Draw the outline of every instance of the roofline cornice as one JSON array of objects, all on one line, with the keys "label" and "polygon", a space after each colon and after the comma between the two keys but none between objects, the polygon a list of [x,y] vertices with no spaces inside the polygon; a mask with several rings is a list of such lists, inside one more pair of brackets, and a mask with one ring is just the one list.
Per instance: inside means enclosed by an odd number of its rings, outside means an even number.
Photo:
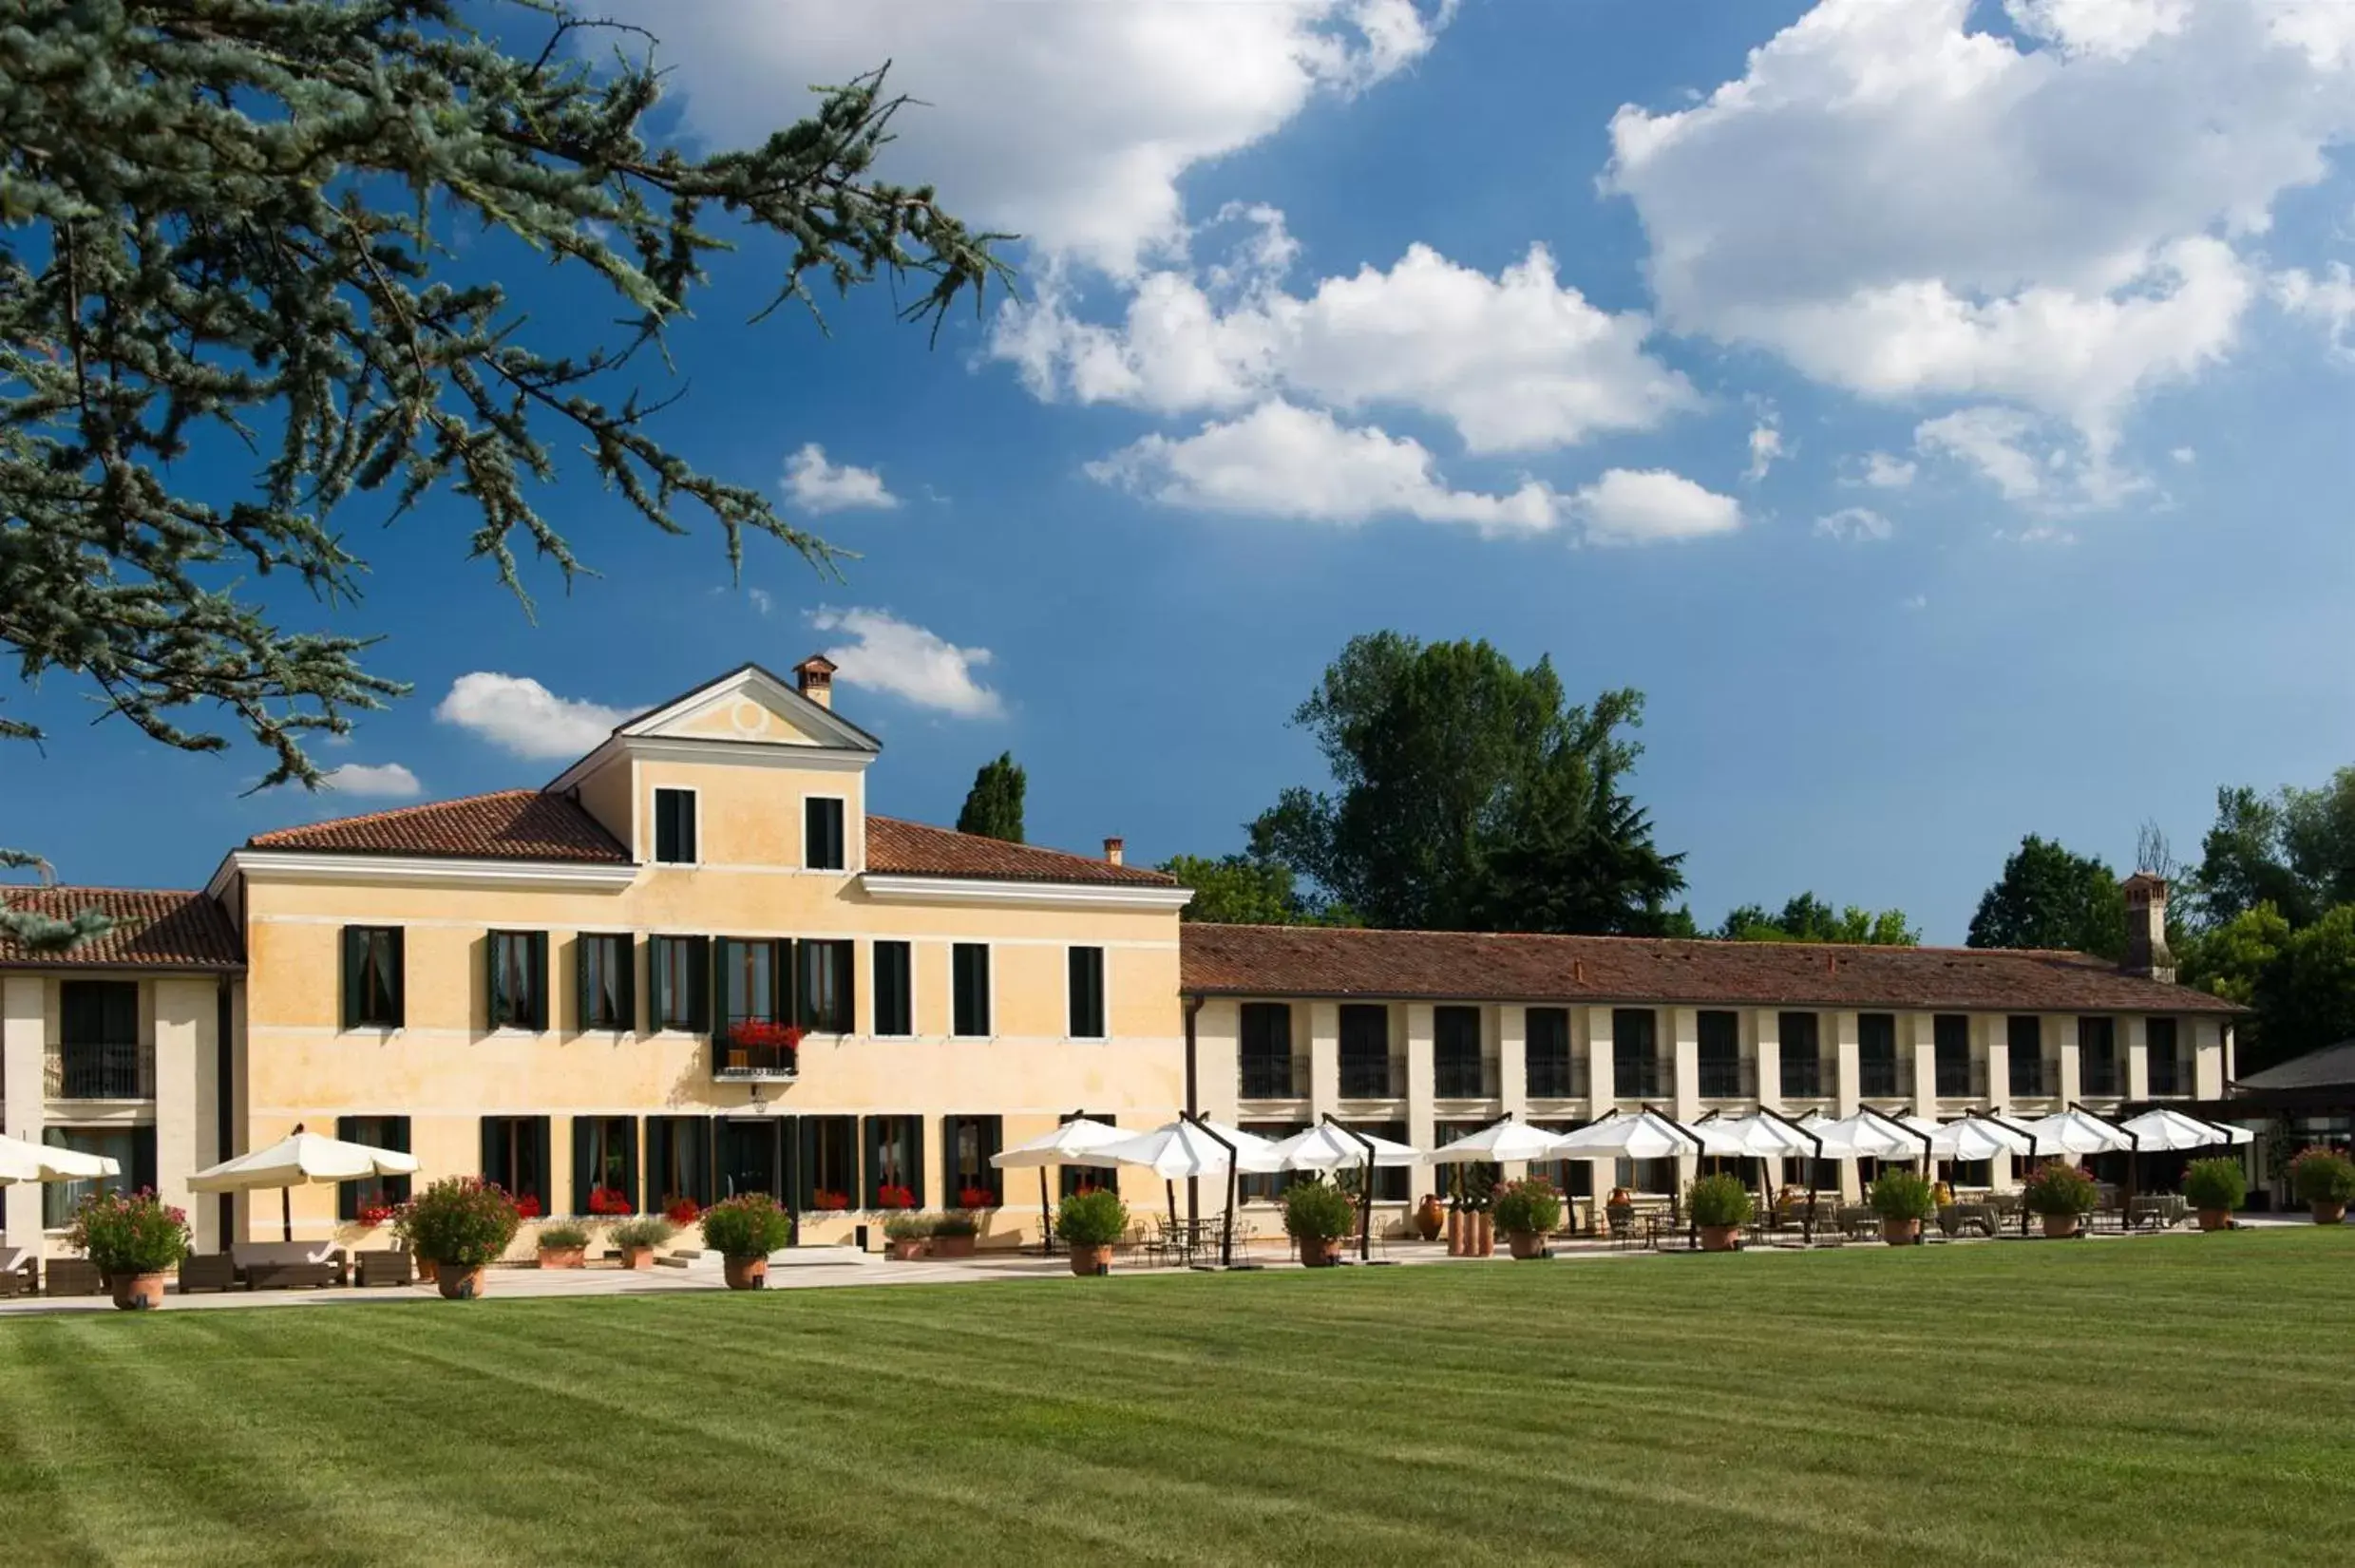
[{"label": "roofline cornice", "polygon": [[811,771],[864,772],[877,753],[859,747],[805,746],[704,737],[674,737],[616,734],[545,786],[547,793],[562,794],[614,760],[643,760],[721,764],[759,767],[788,767]]},{"label": "roofline cornice", "polygon": [[376,884],[465,886],[560,891],[618,892],[634,883],[639,868],[632,862],[587,862],[289,851],[246,848],[232,852],[214,879],[220,884],[232,871],[265,880]]},{"label": "roofline cornice", "polygon": [[1017,879],[910,875],[868,872],[858,878],[860,888],[875,902],[896,904],[936,904],[1123,910],[1175,913],[1193,897],[1193,889],[1171,885],[1096,882],[1058,882]]}]

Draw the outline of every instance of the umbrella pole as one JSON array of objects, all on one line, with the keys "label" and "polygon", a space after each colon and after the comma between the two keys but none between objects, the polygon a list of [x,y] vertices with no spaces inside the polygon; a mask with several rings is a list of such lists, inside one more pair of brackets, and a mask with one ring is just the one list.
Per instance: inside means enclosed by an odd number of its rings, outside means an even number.
[{"label": "umbrella pole", "polygon": [[1038,1175],[1042,1219],[1042,1256],[1053,1256],[1053,1215],[1049,1203],[1049,1190],[1044,1164],[1038,1168]]},{"label": "umbrella pole", "polygon": [[1375,1160],[1370,1151],[1366,1161],[1360,1197],[1360,1263],[1370,1262],[1370,1241],[1372,1210],[1374,1199]]},{"label": "umbrella pole", "polygon": [[291,1188],[281,1188],[282,1207],[282,1240],[292,1241],[291,1208]]},{"label": "umbrella pole", "polygon": [[1165,1184],[1167,1192],[1170,1225],[1173,1231],[1179,1226],[1178,1213],[1175,1200],[1173,1180],[1166,1180]]}]

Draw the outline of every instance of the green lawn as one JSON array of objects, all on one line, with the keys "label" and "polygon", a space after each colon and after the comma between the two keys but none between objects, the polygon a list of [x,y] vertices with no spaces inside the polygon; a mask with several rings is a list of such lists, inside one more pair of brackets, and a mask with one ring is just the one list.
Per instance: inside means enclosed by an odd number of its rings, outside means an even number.
[{"label": "green lawn", "polygon": [[0,1320],[0,1534],[12,1562],[284,1563],[394,1561],[1095,1562],[2105,1563],[2346,1562],[2355,1513],[2355,1399],[2348,1383],[2355,1228],[2178,1238],[1539,1264],[602,1298]]}]

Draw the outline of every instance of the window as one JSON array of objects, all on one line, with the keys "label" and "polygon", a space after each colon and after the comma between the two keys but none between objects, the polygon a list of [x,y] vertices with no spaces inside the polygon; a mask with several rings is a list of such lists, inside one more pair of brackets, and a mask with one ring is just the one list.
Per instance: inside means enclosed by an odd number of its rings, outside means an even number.
[{"label": "window", "polygon": [[1938,1014],[1933,1019],[1936,1091],[1940,1096],[1962,1097],[1973,1094],[1969,1018],[1960,1014]]},{"label": "window", "polygon": [[1859,1093],[1867,1097],[1892,1097],[1901,1093],[1896,1052],[1896,1018],[1891,1013],[1862,1013],[1858,1015]]},{"label": "window", "polygon": [[2007,1018],[2006,1034],[2008,1048],[2010,1093],[2015,1096],[2041,1097],[2054,1093],[2046,1070],[2042,1051],[2041,1016],[2035,1015],[2012,1015]]},{"label": "window", "polygon": [[1077,1039],[1102,1039],[1106,1037],[1104,951],[1101,947],[1072,947],[1068,954],[1068,1033]]},{"label": "window", "polygon": [[[1285,1189],[1303,1178],[1297,1171],[1261,1174],[1239,1173],[1237,1179],[1237,1198],[1241,1201],[1280,1200]],[[1279,1143],[1307,1129],[1307,1124],[1288,1123],[1246,1122],[1239,1124],[1239,1130],[1266,1140],[1270,1143]]]},{"label": "window", "polygon": [[913,1195],[915,1207],[923,1207],[926,1195],[922,1165],[922,1119],[912,1116],[872,1116],[865,1118],[865,1207],[881,1208],[880,1192],[885,1186],[903,1188]]},{"label": "window", "polygon": [[1735,1098],[1747,1094],[1740,1053],[1738,1014],[1729,1011],[1702,1011],[1697,1014],[1699,1091],[1701,1098]]},{"label": "window", "polygon": [[1434,1009],[1434,1095],[1443,1098],[1478,1098],[1495,1092],[1485,1081],[1481,1043],[1481,1020],[1479,1008],[1463,1006],[1440,1006]]},{"label": "window", "polygon": [[878,941],[873,944],[874,990],[874,1033],[879,1036],[912,1036],[912,946],[906,941]]},{"label": "window", "polygon": [[[576,1214],[636,1214],[638,1210],[636,1123],[629,1116],[577,1116],[572,1119],[573,1161],[572,1212]],[[600,1192],[618,1196],[623,1207],[598,1207],[594,1197]]]},{"label": "window", "polygon": [[1824,1095],[1824,1080],[1820,1053],[1818,1015],[1814,1012],[1781,1012],[1777,1019],[1782,1095],[1789,1097],[1814,1098]]},{"label": "window", "polygon": [[655,860],[661,863],[693,864],[697,862],[696,794],[689,789],[657,788],[655,792]]},{"label": "window", "polygon": [[838,798],[809,797],[805,799],[805,866],[809,869],[840,870],[845,868],[845,803]]},{"label": "window", "polygon": [[782,943],[774,940],[718,938],[714,944],[718,1010],[712,1028],[715,1037],[726,1037],[739,1022],[782,1022],[785,997]]},{"label": "window", "polygon": [[395,1029],[403,1026],[403,932],[399,928],[346,926],[342,932],[343,1028],[348,1029],[379,1028]]},{"label": "window", "polygon": [[799,1150],[795,1205],[798,1209],[825,1212],[846,1210],[861,1201],[857,1122],[852,1116],[813,1116],[801,1118],[798,1130]]},{"label": "window", "polygon": [[844,1035],[854,1030],[854,943],[847,939],[806,939],[798,943],[800,1009],[797,1021],[807,1030]]},{"label": "window", "polygon": [[153,1097],[152,1081],[142,1083],[138,985],[135,981],[67,980],[59,984],[59,1083],[53,1093],[65,1099],[129,1099]]},{"label": "window", "polygon": [[74,1211],[85,1197],[106,1191],[128,1193],[156,1185],[156,1129],[152,1125],[107,1129],[50,1126],[43,1128],[43,1144],[112,1158],[119,1163],[117,1176],[42,1183],[41,1190],[43,1226],[51,1230],[70,1225]]},{"label": "window", "polygon": [[1306,1089],[1304,1084],[1295,1090],[1290,1037],[1291,1010],[1288,1004],[1258,1002],[1240,1005],[1240,1095],[1246,1099],[1289,1098]]},{"label": "window", "polygon": [[[1530,1162],[1527,1167],[1529,1175],[1546,1179],[1566,1198],[1593,1198],[1591,1162],[1576,1159],[1562,1159],[1544,1162]],[[1532,1122],[1539,1130],[1558,1134],[1567,1134],[1589,1124],[1584,1121]]]},{"label": "window", "polygon": [[1617,1099],[1653,1100],[1671,1092],[1667,1075],[1662,1071],[1657,1050],[1658,1026],[1656,1013],[1650,1009],[1618,1009],[1612,1014],[1614,1094]]},{"label": "window", "polygon": [[989,949],[985,944],[957,943],[952,949],[953,1008],[953,1032],[959,1036],[986,1037],[991,1033],[991,1008]]},{"label": "window", "polygon": [[550,1214],[552,1198],[548,1177],[550,1157],[550,1119],[543,1116],[485,1117],[481,1120],[482,1180],[496,1185],[520,1201],[528,1199],[537,1203],[540,1214]]},{"label": "window", "polygon": [[2122,1092],[2116,1042],[2116,1021],[2106,1016],[2089,1016],[2079,1019],[2079,1033],[2080,1051],[2080,1091],[2087,1096],[2114,1096]]},{"label": "window", "polygon": [[486,946],[488,964],[488,1027],[541,1030],[546,1029],[546,935],[542,932],[489,932]]},{"label": "window", "polygon": [[1577,1085],[1571,1044],[1569,1012],[1563,1008],[1529,1008],[1525,1013],[1525,1059],[1527,1094],[1533,1098],[1566,1098],[1582,1092]]},{"label": "window", "polygon": [[712,1200],[711,1181],[712,1156],[710,1120],[695,1116],[650,1116],[645,1119],[646,1188],[649,1208],[667,1208],[683,1199],[704,1207]]},{"label": "window", "polygon": [[942,1118],[942,1144],[946,1172],[942,1195],[944,1205],[969,1209],[999,1206],[1003,1201],[1003,1172],[990,1164],[991,1158],[1002,1150],[1002,1124],[1000,1117],[993,1116],[949,1116]]},{"label": "window", "polygon": [[654,1030],[702,1032],[710,1027],[710,997],[709,939],[704,937],[655,935],[649,941],[650,1025]]},{"label": "window", "polygon": [[[356,1222],[361,1208],[398,1205],[410,1198],[411,1181],[407,1175],[374,1177],[337,1182],[337,1216],[340,1220]],[[334,1137],[342,1141],[407,1153],[410,1150],[410,1120],[406,1116],[338,1116]]]},{"label": "window", "polygon": [[1339,1009],[1339,1095],[1344,1098],[1391,1098],[1404,1093],[1403,1072],[1394,1077],[1390,1053],[1390,1010],[1382,1004],[1343,1004]]},{"label": "window", "polygon": [[[1410,1202],[1415,1173],[1411,1168],[1377,1166],[1374,1172],[1373,1196],[1377,1202]],[[1345,1129],[1403,1143],[1407,1142],[1407,1128],[1404,1123],[1344,1124]],[[1361,1163],[1336,1171],[1337,1180],[1352,1189],[1363,1182],[1363,1167]]]},{"label": "window", "polygon": [[[1475,1170],[1485,1170],[1491,1186],[1502,1180],[1502,1163],[1491,1162],[1453,1163],[1435,1168],[1438,1190],[1442,1198],[1451,1198],[1473,1190],[1472,1177]],[[1434,1123],[1434,1147],[1440,1146],[1481,1130],[1490,1124],[1483,1121],[1441,1121]]]},{"label": "window", "polygon": [[2191,1092],[2190,1077],[2179,1055],[2177,1020],[2171,1017],[2152,1017],[2145,1020],[2148,1092],[2153,1095],[2174,1095]]},{"label": "window", "polygon": [[582,934],[575,942],[578,992],[578,1028],[581,1030],[632,1031],[636,1026],[635,970],[635,943],[631,935]]},{"label": "window", "polygon": [[[1058,1167],[1058,1196],[1068,1197],[1079,1192],[1103,1188],[1118,1191],[1118,1173],[1113,1168],[1066,1164]],[[1110,1114],[1082,1111],[1073,1115],[1065,1115],[1058,1118],[1060,1124],[1081,1119],[1095,1121],[1108,1126],[1117,1125],[1117,1118]]]}]

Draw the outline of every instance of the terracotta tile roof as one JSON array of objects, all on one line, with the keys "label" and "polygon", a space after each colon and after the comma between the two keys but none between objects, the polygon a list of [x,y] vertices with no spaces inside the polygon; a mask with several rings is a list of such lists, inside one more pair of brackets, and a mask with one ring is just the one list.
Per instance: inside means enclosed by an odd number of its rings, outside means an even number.
[{"label": "terracotta tile roof", "polygon": [[223,909],[201,892],[59,886],[49,888],[0,887],[0,906],[65,918],[94,906],[117,922],[111,932],[62,954],[34,954],[0,936],[0,968],[146,968],[234,971],[243,968],[242,947]]},{"label": "terracotta tile roof", "polygon": [[866,820],[866,869],[877,873],[1035,881],[1175,886],[1175,878],[1149,868],[1114,864],[1097,858],[1000,841],[871,814]]},{"label": "terracotta tile roof", "polygon": [[2121,973],[2108,961],[2067,952],[1884,947],[1221,925],[1187,922],[1181,927],[1182,986],[1188,992],[1253,995],[1812,1006],[1834,1009],[2123,1011],[2230,1013],[2243,1010],[2205,992]]},{"label": "terracotta tile roof", "polygon": [[248,849],[367,854],[396,854],[452,858],[628,863],[631,855],[589,813],[569,797],[534,790],[508,790],[287,828],[256,835],[247,843]]}]

